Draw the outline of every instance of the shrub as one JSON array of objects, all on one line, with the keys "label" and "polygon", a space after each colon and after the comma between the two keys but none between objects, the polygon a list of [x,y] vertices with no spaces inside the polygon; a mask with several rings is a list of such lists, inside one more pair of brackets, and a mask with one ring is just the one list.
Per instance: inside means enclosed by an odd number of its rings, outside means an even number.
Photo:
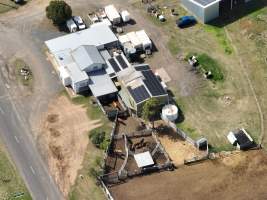
[{"label": "shrub", "polygon": [[102,144],[105,140],[105,132],[101,131],[99,131],[93,130],[89,135],[89,137],[91,141],[96,147],[101,148]]},{"label": "shrub", "polygon": [[197,60],[199,61],[200,67],[206,71],[211,71],[212,75],[212,79],[215,81],[222,81],[224,78],[224,76],[221,70],[221,68],[218,62],[206,54],[199,54],[201,55],[197,56]]},{"label": "shrub", "polygon": [[72,11],[70,6],[65,2],[61,0],[54,0],[49,3],[49,4],[46,8],[46,14],[47,18],[52,20],[54,24],[59,25],[63,25],[67,20],[71,18],[72,14]]}]

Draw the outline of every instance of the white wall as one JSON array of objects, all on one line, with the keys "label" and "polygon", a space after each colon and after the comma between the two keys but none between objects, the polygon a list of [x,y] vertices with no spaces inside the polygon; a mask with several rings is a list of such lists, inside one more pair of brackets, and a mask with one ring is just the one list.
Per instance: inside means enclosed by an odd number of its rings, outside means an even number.
[{"label": "white wall", "polygon": [[197,4],[196,4],[190,0],[181,0],[181,2],[184,8],[189,11],[192,15],[196,16],[198,19],[199,20],[202,22],[204,22],[204,8],[203,8]]},{"label": "white wall", "polygon": [[202,22],[202,23],[206,23],[218,17],[219,15],[219,2],[213,4],[213,5],[206,7],[207,8],[202,7],[194,2],[190,0],[181,0],[181,2],[184,8],[190,12],[190,13],[198,18],[198,20]]},{"label": "white wall", "polygon": [[219,18],[219,2],[218,2],[214,4],[206,8],[205,7],[204,14],[204,18],[203,23],[206,23],[217,18],[218,16]]},{"label": "white wall", "polygon": [[84,90],[87,86],[87,90],[89,90],[88,84],[88,80],[83,80],[85,81],[75,82],[77,83],[73,82],[72,83],[72,87],[74,91],[76,94],[80,92],[84,91]]}]

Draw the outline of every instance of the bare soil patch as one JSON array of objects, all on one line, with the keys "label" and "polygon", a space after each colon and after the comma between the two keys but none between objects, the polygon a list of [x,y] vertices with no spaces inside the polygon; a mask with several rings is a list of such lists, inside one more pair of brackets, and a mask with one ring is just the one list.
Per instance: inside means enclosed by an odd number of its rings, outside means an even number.
[{"label": "bare soil patch", "polygon": [[44,117],[41,129],[41,133],[38,138],[41,149],[47,160],[49,168],[57,183],[65,196],[67,196],[71,186],[75,183],[77,172],[81,168],[88,143],[88,131],[89,131],[100,126],[102,124],[97,120],[89,120],[85,108],[80,105],[72,104],[66,96],[59,96],[50,103],[48,110]]},{"label": "bare soil patch", "polygon": [[244,153],[232,154],[221,159],[211,161],[207,161],[197,165],[181,167],[173,172],[164,172],[136,178],[129,181],[127,183],[115,186],[110,189],[114,198],[118,200],[134,200],[138,199],[155,200],[196,199],[200,200],[203,199],[207,200],[212,199],[235,199],[239,200],[248,199],[265,199],[267,195],[265,184],[267,181],[267,160],[266,153],[262,151],[252,151]]}]

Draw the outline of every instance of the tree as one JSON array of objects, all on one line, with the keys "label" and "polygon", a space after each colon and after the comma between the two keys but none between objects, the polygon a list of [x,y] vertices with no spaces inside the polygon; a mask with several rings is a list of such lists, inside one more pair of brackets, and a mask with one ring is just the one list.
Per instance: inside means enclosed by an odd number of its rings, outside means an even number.
[{"label": "tree", "polygon": [[156,98],[152,98],[147,101],[146,102],[143,107],[142,115],[143,119],[148,120],[146,121],[152,122],[153,127],[154,129],[154,121],[158,119],[160,115],[161,109],[161,102]]},{"label": "tree", "polygon": [[65,2],[61,0],[52,0],[46,8],[46,14],[47,18],[52,20],[54,24],[59,25],[60,25],[64,24],[67,20],[71,18],[72,14],[72,11],[70,6]]}]

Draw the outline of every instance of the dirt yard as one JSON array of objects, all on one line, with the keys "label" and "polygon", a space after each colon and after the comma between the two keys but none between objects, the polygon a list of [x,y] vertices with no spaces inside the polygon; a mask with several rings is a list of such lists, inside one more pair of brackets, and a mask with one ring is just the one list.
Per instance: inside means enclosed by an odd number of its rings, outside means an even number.
[{"label": "dirt yard", "polygon": [[66,96],[60,96],[52,101],[49,106],[48,111],[44,117],[41,134],[38,139],[43,153],[46,157],[51,172],[63,193],[67,197],[70,188],[74,183],[77,175],[77,171],[81,168],[87,146],[89,141],[87,132],[102,125],[99,120],[89,120],[85,110],[82,106],[73,104],[70,101]]},{"label": "dirt yard", "polygon": [[178,139],[174,140],[169,137],[165,135],[166,136],[163,136],[159,137],[161,143],[169,155],[172,160],[172,161],[175,166],[179,166],[184,164],[184,160],[193,158],[194,157],[203,155],[193,146],[193,145],[186,141],[183,141]]},{"label": "dirt yard", "polygon": [[134,200],[138,199],[153,200],[169,200],[182,199],[189,200],[194,199],[203,200],[222,199],[227,200],[231,199],[242,200],[266,199],[267,193],[265,185],[267,181],[267,160],[266,153],[262,151],[252,151],[244,153],[230,155],[218,160],[208,161],[192,166],[185,166],[176,170],[173,172],[164,172],[141,177],[135,178],[124,184],[115,186],[110,189],[115,199],[120,200]]}]

